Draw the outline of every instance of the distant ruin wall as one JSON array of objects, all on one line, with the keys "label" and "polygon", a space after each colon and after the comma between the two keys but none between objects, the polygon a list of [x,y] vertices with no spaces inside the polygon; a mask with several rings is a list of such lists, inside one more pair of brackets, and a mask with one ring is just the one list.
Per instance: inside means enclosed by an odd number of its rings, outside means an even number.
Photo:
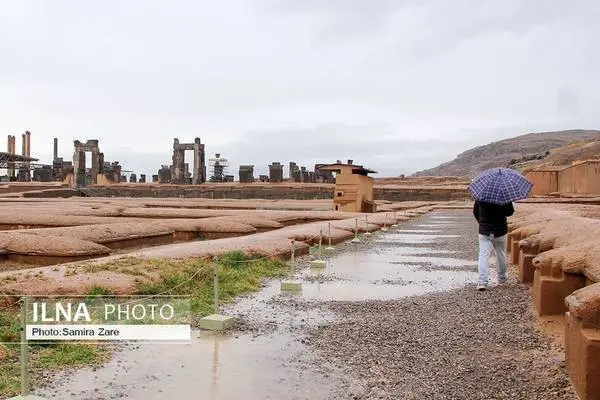
[{"label": "distant ruin wall", "polygon": [[[270,186],[266,185],[253,187],[243,186],[172,186],[148,185],[139,187],[92,186],[82,189],[85,194],[92,197],[156,197],[163,198],[176,197],[222,199],[248,199],[252,198],[269,199],[333,199],[334,185],[326,186],[299,185],[295,186]],[[421,188],[417,189],[401,188],[374,188],[374,196],[376,200],[401,201],[441,201],[460,200],[469,198],[468,192],[462,189],[435,189]]]}]

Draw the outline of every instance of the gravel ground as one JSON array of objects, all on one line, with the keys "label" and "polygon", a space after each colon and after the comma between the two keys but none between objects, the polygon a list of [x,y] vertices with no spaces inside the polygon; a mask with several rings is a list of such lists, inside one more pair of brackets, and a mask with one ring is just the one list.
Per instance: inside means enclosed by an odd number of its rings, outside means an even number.
[{"label": "gravel ground", "polygon": [[[564,352],[538,330],[529,289],[511,277],[506,285],[491,288],[484,292],[476,292],[474,284],[456,290],[389,301],[347,302],[329,302],[320,304],[343,318],[336,322],[312,330],[304,341],[316,351],[318,365],[329,365],[333,371],[343,367],[346,382],[335,398],[344,399],[576,399],[569,382],[564,363]],[[423,247],[459,251],[452,256],[474,260],[477,253],[477,236],[470,212],[451,211],[443,214],[462,216],[445,229],[445,234],[458,234],[461,238],[452,238],[452,247],[444,237],[434,245],[428,244]],[[404,227],[419,223],[420,218]]]},{"label": "gravel ground", "polygon": [[[269,311],[257,319],[254,312],[236,314],[238,318],[232,331],[260,336],[282,330],[289,331],[291,340],[301,340],[308,350],[299,359],[286,361],[282,368],[297,364],[331,381],[338,390],[330,399],[574,399],[565,369],[563,351],[539,331],[532,306],[533,302],[527,287],[520,284],[511,275],[508,284],[478,293],[473,284],[456,290],[386,301],[335,302],[309,301],[291,296],[280,296],[260,300],[252,306]],[[435,243],[407,244],[407,247],[428,249],[427,256],[475,260],[477,255],[476,225],[469,210],[446,210],[435,214],[459,217],[441,229],[445,233],[459,237],[440,238]],[[398,246],[397,242],[377,243],[377,235],[362,236],[359,244],[345,243],[337,245],[333,254],[359,250],[382,251],[388,246]],[[441,270],[477,270],[472,266],[435,266],[425,262],[414,265],[433,272]],[[422,229],[414,225],[436,223],[435,219],[427,215],[402,223],[401,229]],[[305,396],[290,387],[289,399],[318,399],[313,396]],[[308,266],[310,257],[297,257],[298,270]],[[304,275],[302,279],[308,282],[315,280],[330,281],[330,277],[313,277]],[[281,325],[297,312],[299,320]],[[304,385],[320,385],[309,379]],[[401,280],[397,284],[407,283]]]}]

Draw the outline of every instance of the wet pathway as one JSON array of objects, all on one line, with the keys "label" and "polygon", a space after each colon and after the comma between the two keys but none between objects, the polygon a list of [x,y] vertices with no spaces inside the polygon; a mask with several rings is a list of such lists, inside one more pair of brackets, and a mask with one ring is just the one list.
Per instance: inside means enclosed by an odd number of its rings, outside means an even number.
[{"label": "wet pathway", "polygon": [[309,347],[303,343],[306,330],[335,321],[337,316],[321,304],[333,301],[389,300],[458,288],[475,281],[476,275],[476,232],[472,216],[468,210],[440,210],[402,223],[386,232],[377,232],[365,238],[365,242],[355,245],[347,243],[339,246],[347,250],[328,257],[326,269],[305,268],[300,274],[303,284],[302,293],[281,295],[278,281],[271,282],[259,293],[244,298],[223,312],[242,319],[241,330],[224,335],[197,332],[191,344],[174,345],[144,344],[127,347],[101,368],[80,370],[70,374],[59,386],[38,391],[38,395],[65,400],[129,398],[150,400],[167,399],[243,399],[247,400],[278,399],[328,399],[343,384],[330,369],[321,369],[316,363],[309,369],[312,357]]}]

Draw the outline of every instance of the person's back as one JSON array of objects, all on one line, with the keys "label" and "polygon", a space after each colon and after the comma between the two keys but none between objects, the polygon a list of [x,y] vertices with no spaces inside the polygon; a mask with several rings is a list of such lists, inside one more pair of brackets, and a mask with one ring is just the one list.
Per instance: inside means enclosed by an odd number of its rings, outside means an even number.
[{"label": "person's back", "polygon": [[503,205],[475,201],[473,209],[473,213],[479,225],[479,258],[478,267],[479,273],[478,290],[485,290],[488,284],[489,259],[493,247],[496,251],[498,266],[498,282],[501,284],[505,282],[507,278],[506,274],[507,270],[506,248],[508,228],[507,217],[514,213],[514,208],[511,202]]},{"label": "person's back", "polygon": [[508,232],[507,217],[514,213],[514,209],[512,203],[508,203],[503,205],[475,201],[473,212],[479,224],[479,233],[488,236],[492,234],[496,237],[504,236]]}]

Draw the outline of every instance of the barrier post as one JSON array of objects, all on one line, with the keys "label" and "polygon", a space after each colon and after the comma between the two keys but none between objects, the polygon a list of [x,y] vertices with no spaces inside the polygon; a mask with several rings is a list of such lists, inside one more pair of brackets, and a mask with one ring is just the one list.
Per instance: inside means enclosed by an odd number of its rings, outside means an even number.
[{"label": "barrier post", "polygon": [[320,268],[325,268],[327,265],[326,261],[322,259],[322,245],[323,231],[321,228],[320,233],[319,239],[318,254],[318,259],[314,260],[313,259],[310,263],[311,267]]},{"label": "barrier post", "polygon": [[289,279],[285,280],[281,282],[281,291],[300,291],[302,287],[301,282],[293,279],[294,275],[295,265],[295,242],[292,238],[291,245],[290,270],[290,274]]},{"label": "barrier post", "polygon": [[213,291],[214,313],[200,319],[199,322],[199,328],[214,331],[219,331],[224,330],[232,326],[234,321],[233,317],[220,314],[219,303],[219,284],[218,271],[219,265],[216,256],[213,260],[214,269],[213,270],[214,275],[213,280]]},{"label": "barrier post", "polygon": [[359,243],[360,241],[360,239],[358,237],[358,218],[355,218],[355,237],[350,241],[353,243]]},{"label": "barrier post", "polygon": [[334,248],[332,245],[331,227],[331,222],[328,222],[328,247],[325,248],[325,250],[330,251],[334,250]]}]

